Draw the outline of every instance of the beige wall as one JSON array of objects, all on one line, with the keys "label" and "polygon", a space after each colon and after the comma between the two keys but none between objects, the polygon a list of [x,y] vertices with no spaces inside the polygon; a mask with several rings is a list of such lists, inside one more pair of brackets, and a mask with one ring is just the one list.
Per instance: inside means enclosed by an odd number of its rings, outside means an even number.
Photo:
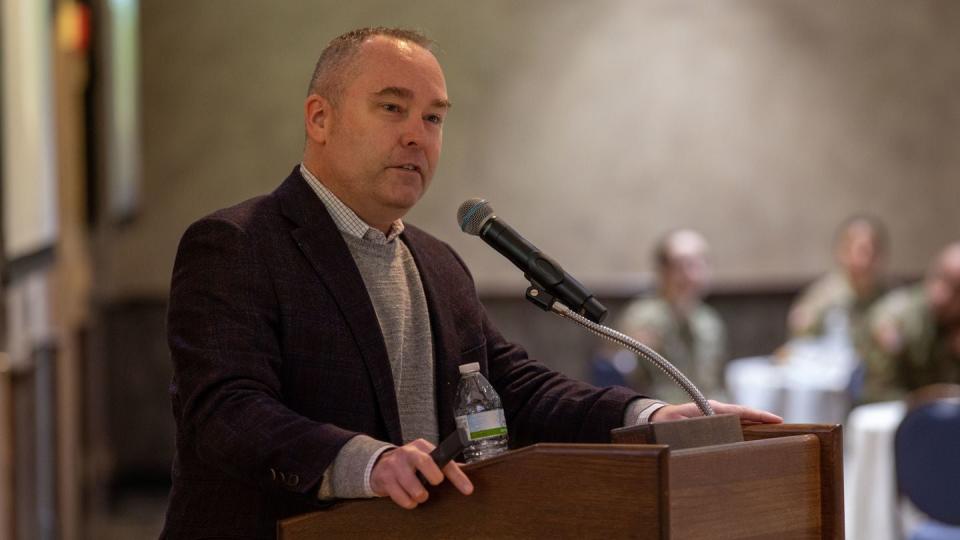
[{"label": "beige wall", "polygon": [[409,219],[455,245],[486,290],[521,284],[519,274],[477,240],[457,231],[453,214],[463,198],[482,195],[519,230],[589,284],[635,283],[655,237],[670,226],[691,225],[706,231],[715,247],[719,281],[733,285],[808,279],[828,263],[827,243],[837,222],[852,212],[869,211],[887,219],[893,238],[892,270],[917,275],[938,247],[960,235],[960,68],[960,4],[949,1],[791,1],[602,0],[589,3],[548,1],[412,2],[400,8],[393,2],[210,0],[203,2],[144,0],[142,4],[143,206],[136,222],[103,230],[99,239],[98,292],[105,298],[165,294],[177,241],[189,222],[214,209],[272,189],[298,160],[302,145],[301,106],[308,75],[320,47],[335,34],[360,25],[393,24],[420,27],[439,42],[454,108],[446,126],[444,157],[433,187]]}]

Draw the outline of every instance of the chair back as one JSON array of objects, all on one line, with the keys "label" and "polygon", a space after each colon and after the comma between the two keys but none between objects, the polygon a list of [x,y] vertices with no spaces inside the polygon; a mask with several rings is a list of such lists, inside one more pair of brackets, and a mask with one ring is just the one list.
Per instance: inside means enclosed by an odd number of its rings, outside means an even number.
[{"label": "chair back", "polygon": [[960,396],[960,387],[952,389],[941,387],[935,392],[922,389],[907,399],[909,409],[895,433],[894,444],[897,483],[900,493],[908,498],[917,508],[937,521],[960,526]]}]

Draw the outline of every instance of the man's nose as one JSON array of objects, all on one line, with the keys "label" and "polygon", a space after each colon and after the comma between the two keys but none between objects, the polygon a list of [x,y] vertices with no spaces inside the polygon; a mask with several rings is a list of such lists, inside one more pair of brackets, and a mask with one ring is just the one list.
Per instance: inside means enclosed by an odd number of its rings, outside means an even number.
[{"label": "man's nose", "polygon": [[403,128],[401,134],[401,146],[420,146],[424,144],[426,133],[423,119],[418,116],[411,115],[403,124]]}]

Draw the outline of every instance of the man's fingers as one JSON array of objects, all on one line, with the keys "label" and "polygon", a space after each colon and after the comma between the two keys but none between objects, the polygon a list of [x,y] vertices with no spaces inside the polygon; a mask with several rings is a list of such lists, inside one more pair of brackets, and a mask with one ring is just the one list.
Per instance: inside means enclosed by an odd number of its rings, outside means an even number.
[{"label": "man's fingers", "polygon": [[443,472],[453,485],[464,495],[470,495],[473,491],[474,488],[472,483],[463,471],[460,469],[459,464],[451,461],[444,467]]},{"label": "man's fingers", "polygon": [[434,445],[424,440],[420,439],[402,447],[385,452],[376,463],[371,474],[371,487],[378,496],[387,495],[398,505],[406,509],[412,509],[429,499],[429,493],[421,481],[421,477],[434,486],[441,484],[446,476],[463,495],[473,493],[473,485],[456,463],[450,463],[441,470],[427,452],[433,449]]},{"label": "man's fingers", "polygon": [[416,508],[417,504],[402,487],[399,483],[392,483],[387,489],[387,494],[395,504],[409,510]]},{"label": "man's fingers", "polygon": [[439,471],[428,455],[415,448],[402,447],[386,451],[375,464],[370,479],[371,488],[375,494],[380,496],[387,495],[399,505],[408,509],[416,506],[418,502],[424,502],[428,495],[419,480],[415,475],[418,465],[422,463],[428,463],[433,466],[433,475],[439,475]]},{"label": "man's fingers", "polygon": [[437,447],[431,443],[421,438],[413,441],[406,446],[421,451],[418,453],[410,453],[411,464],[416,468],[415,472],[419,471],[423,478],[432,485],[439,485],[443,480],[443,474],[433,461],[429,454]]},{"label": "man's fingers", "polygon": [[428,454],[435,449],[435,445],[424,439],[420,438],[413,441],[406,446],[414,447],[419,450]]},{"label": "man's fingers", "polygon": [[782,423],[782,418],[769,412],[744,406],[724,403],[710,400],[710,404],[718,414],[738,414],[742,423]]},{"label": "man's fingers", "polygon": [[[716,414],[735,414],[739,416],[742,423],[782,423],[782,418],[772,413],[748,407],[709,400],[711,406]],[[658,422],[698,417],[703,415],[695,403],[690,402],[680,405],[667,405],[654,412],[651,416],[650,422]]]},{"label": "man's fingers", "polygon": [[430,467],[418,468],[419,472],[428,483],[435,486],[441,484],[444,479],[444,475],[440,469],[431,460]]},{"label": "man's fingers", "polygon": [[749,408],[746,408],[740,415],[741,421],[760,423],[782,423],[783,419],[779,416],[766,411]]},{"label": "man's fingers", "polygon": [[411,499],[419,503],[423,503],[428,499],[429,495],[426,489],[412,470],[407,470],[397,475],[397,479],[398,483]]},{"label": "man's fingers", "polygon": [[420,503],[426,501],[429,495],[408,465],[400,464],[385,472],[378,484],[378,494],[389,496],[394,503],[406,509],[413,509]]}]

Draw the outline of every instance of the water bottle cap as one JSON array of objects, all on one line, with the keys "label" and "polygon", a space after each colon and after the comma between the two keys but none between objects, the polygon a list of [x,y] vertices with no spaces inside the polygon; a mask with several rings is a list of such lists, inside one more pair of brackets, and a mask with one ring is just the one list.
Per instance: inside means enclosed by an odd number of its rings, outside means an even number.
[{"label": "water bottle cap", "polygon": [[466,374],[480,371],[480,364],[476,362],[472,362],[474,363],[463,364],[459,366],[459,370],[460,374]]}]

